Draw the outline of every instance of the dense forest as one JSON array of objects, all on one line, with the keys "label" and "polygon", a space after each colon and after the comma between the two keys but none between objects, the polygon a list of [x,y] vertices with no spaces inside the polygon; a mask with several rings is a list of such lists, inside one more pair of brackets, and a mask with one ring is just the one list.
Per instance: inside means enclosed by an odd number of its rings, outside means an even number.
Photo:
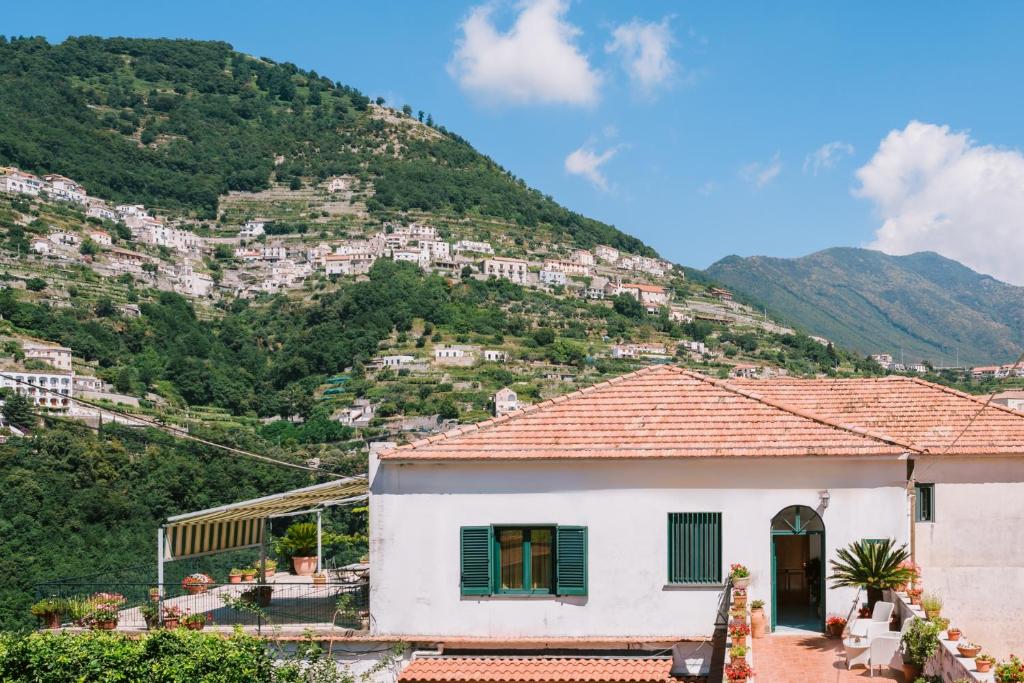
[{"label": "dense forest", "polygon": [[587,247],[604,242],[634,253],[654,254],[639,240],[608,225],[566,210],[473,149],[465,140],[428,120],[422,124],[408,113],[386,110],[405,120],[401,126],[387,119],[357,90],[295,65],[239,54],[223,42],[79,37],[54,46],[39,38],[0,38],[0,162],[40,173],[61,173],[82,182],[93,195],[216,218],[219,197],[230,190],[261,191],[274,180],[294,186],[340,174],[351,174],[369,182],[376,189],[368,208],[377,212],[413,209],[500,218],[527,227],[546,225],[563,240]]}]

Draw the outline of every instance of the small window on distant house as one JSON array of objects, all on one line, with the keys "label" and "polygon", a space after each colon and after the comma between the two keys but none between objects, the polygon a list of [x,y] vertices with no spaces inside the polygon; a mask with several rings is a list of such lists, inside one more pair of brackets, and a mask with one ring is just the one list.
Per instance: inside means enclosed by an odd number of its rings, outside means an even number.
[{"label": "small window on distant house", "polygon": [[685,513],[669,513],[668,518],[668,583],[689,584],[718,584],[722,582],[722,528],[720,512],[689,512]]},{"label": "small window on distant house", "polygon": [[918,522],[933,522],[935,517],[935,501],[934,484],[917,483],[915,486],[916,499],[915,520]]}]

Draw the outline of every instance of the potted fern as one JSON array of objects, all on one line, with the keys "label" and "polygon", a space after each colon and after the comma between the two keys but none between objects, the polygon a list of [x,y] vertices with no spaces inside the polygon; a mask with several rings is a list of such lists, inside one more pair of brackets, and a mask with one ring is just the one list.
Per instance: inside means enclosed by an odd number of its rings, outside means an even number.
[{"label": "potted fern", "polygon": [[832,575],[828,577],[834,587],[852,587],[865,589],[867,595],[869,612],[882,598],[884,590],[900,588],[913,578],[913,572],[903,564],[910,556],[906,544],[896,547],[894,539],[886,539],[881,541],[857,541],[837,551],[837,559],[831,560]]},{"label": "potted fern", "polygon": [[276,554],[290,556],[296,576],[311,576],[316,568],[317,528],[316,524],[307,522],[299,522],[291,525],[286,531],[285,535],[276,542],[275,547]]}]

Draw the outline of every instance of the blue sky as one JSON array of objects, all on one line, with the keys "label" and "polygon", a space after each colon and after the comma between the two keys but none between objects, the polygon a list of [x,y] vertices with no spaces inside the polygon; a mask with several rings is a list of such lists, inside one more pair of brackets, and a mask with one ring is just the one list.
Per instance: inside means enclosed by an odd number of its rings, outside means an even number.
[{"label": "blue sky", "polygon": [[932,249],[1008,281],[1024,283],[1018,264],[1024,256],[1024,128],[1020,127],[1023,5],[1011,3],[696,3],[649,0],[643,3],[543,0],[519,2],[245,2],[54,2],[43,11],[22,2],[5,8],[0,34],[45,36],[52,41],[79,34],[182,37],[226,40],[242,51],[295,63],[401,105],[423,110],[530,183],[569,207],[634,233],[675,261],[701,268],[728,254],[797,256],[830,246],[876,246],[893,254]]}]

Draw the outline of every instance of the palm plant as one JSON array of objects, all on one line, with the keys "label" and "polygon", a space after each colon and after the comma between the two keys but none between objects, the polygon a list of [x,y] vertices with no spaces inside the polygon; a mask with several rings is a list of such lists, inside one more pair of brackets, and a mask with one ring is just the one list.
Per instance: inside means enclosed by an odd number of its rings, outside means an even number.
[{"label": "palm plant", "polygon": [[300,522],[289,526],[284,536],[279,539],[275,546],[275,550],[279,555],[304,557],[316,554],[317,542],[317,527],[316,523]]},{"label": "palm plant", "polygon": [[897,548],[893,538],[879,541],[857,541],[837,551],[837,559],[831,561],[832,575],[828,577],[834,587],[858,587],[866,590],[869,608],[873,608],[875,603],[881,599],[883,590],[896,588],[908,582],[913,575],[910,569],[899,566],[910,557],[905,543]]}]

